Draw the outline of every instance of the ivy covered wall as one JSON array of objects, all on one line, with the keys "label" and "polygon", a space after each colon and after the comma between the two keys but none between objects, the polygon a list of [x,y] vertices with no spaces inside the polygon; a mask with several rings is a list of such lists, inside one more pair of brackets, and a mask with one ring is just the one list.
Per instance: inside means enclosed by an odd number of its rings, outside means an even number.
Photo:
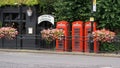
[{"label": "ivy covered wall", "polygon": [[16,3],[25,5],[29,6],[33,6],[34,5],[39,4],[39,0],[0,0],[0,6],[11,5],[18,5]]}]

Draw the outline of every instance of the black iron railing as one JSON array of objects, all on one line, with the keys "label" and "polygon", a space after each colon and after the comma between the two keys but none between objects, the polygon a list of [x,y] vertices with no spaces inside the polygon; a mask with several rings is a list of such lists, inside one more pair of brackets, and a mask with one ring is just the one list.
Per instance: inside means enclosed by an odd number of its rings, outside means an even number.
[{"label": "black iron railing", "polygon": [[[30,49],[44,49],[55,50],[56,46],[56,41],[54,40],[50,42],[45,41],[47,40],[42,39],[40,35],[18,35],[14,40],[4,39],[0,39],[0,48],[10,48],[23,49],[27,49],[25,48]],[[115,38],[109,43],[102,43],[97,41],[97,45],[99,46],[99,53],[114,53],[119,54],[120,52],[120,36],[115,36]],[[85,36],[87,37],[81,36],[77,36],[73,37],[71,36],[66,36],[68,37],[63,37],[65,41],[66,38],[69,42],[69,47],[70,45],[69,51],[72,51],[72,40],[76,40],[76,37],[79,38],[80,38],[84,39],[79,41],[83,42],[83,47],[84,48],[85,43],[84,42],[86,42],[89,47],[89,52],[93,52],[92,51],[94,48],[94,46],[89,43],[93,42],[94,44],[95,39],[94,41],[89,39],[93,36]],[[76,44],[79,44],[77,40]],[[86,38],[87,38],[87,40],[83,40]],[[22,40],[22,44],[21,42],[20,40]],[[83,52],[85,52],[84,49],[83,50]]]}]

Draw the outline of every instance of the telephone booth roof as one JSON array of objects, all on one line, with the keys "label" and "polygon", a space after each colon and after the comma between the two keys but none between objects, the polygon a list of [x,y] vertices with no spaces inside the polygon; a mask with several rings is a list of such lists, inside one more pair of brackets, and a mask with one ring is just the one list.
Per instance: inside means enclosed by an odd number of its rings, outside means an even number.
[{"label": "telephone booth roof", "polygon": [[61,23],[62,24],[69,24],[67,21],[63,20],[58,22],[56,23],[59,24]]},{"label": "telephone booth roof", "polygon": [[78,23],[79,24],[83,23],[83,21],[75,21],[71,24],[75,24]]}]

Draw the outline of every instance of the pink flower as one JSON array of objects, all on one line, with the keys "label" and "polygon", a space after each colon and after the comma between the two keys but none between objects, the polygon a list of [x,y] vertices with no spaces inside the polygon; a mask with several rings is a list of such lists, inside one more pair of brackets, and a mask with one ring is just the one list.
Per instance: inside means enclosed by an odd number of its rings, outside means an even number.
[{"label": "pink flower", "polygon": [[4,27],[0,28],[0,38],[4,38],[2,37],[6,38],[11,39],[15,38],[18,33],[18,32],[15,28],[9,27]]},{"label": "pink flower", "polygon": [[43,39],[48,40],[46,41],[51,41],[56,39],[60,39],[62,35],[63,37],[64,35],[64,34],[63,30],[57,29],[49,29],[45,30],[45,29],[41,31],[41,34],[43,35],[41,35]]},{"label": "pink flower", "polygon": [[94,40],[100,41],[103,42],[110,42],[114,39],[115,35],[115,33],[111,31],[104,29],[100,29],[102,30],[97,30],[92,33],[94,38]]}]

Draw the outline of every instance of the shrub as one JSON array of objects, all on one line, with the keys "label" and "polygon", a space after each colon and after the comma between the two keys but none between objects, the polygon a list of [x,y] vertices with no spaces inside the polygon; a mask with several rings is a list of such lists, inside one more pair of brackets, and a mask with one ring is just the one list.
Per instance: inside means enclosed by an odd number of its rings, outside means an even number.
[{"label": "shrub", "polygon": [[105,29],[101,29],[101,30],[94,31],[92,34],[93,34],[94,40],[96,40],[102,42],[110,42],[114,39],[115,35],[115,33],[111,31]]},{"label": "shrub", "polygon": [[103,52],[112,52],[117,50],[117,47],[116,47],[114,42],[111,41],[114,39],[115,35],[115,33],[111,31],[104,29],[100,29],[102,30],[97,30],[92,33],[94,38],[94,40],[95,40],[99,41],[100,45],[100,51]]}]

